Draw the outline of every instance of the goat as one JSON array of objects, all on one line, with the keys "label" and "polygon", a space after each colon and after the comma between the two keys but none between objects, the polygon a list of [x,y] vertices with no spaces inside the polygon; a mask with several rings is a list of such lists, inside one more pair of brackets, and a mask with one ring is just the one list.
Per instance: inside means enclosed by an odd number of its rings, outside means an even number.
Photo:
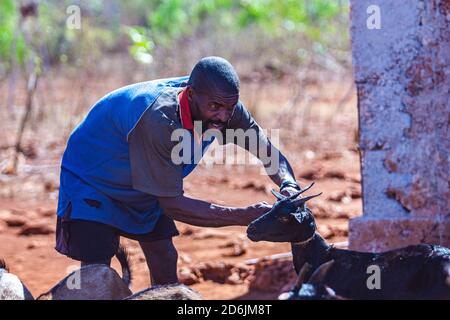
[{"label": "goat", "polygon": [[40,295],[36,300],[118,300],[126,298],[132,294],[130,288],[132,277],[128,254],[121,245],[116,253],[116,257],[120,263],[122,271],[122,279],[114,269],[104,264],[95,264],[84,266],[68,275],[51,289],[47,292]]},{"label": "goat", "polygon": [[33,296],[25,285],[21,281],[16,275],[9,273],[9,271],[4,260],[0,259],[0,300],[34,300]]},{"label": "goat", "polygon": [[346,299],[336,294],[333,289],[323,284],[324,278],[335,261],[331,260],[323,264],[316,269],[306,284],[305,281],[307,274],[311,269],[311,265],[307,263],[304,264],[298,275],[296,283],[292,289],[288,292],[283,293],[277,298],[280,300],[346,300]]},{"label": "goat", "polygon": [[[381,253],[360,252],[335,248],[327,243],[316,231],[316,227],[312,213],[305,205],[306,201],[319,195],[295,199],[300,194],[312,187],[312,183],[308,188],[289,197],[285,197],[275,191],[271,191],[278,200],[270,211],[252,222],[247,228],[247,236],[254,241],[290,242],[295,270],[298,274],[305,263],[311,264],[313,270],[332,259],[334,263],[325,276],[324,284],[335,290],[337,294],[352,299],[450,299],[450,285],[448,281],[450,274],[450,249],[437,245],[423,244],[413,245]],[[381,284],[380,288],[369,289],[368,283],[370,275],[368,271],[370,266],[379,267]],[[312,271],[308,271],[305,277],[306,280]]]},{"label": "goat", "polygon": [[185,285],[181,284],[171,284],[169,285],[164,285],[152,287],[141,291],[130,296],[123,300],[203,300],[202,296],[198,293],[192,289]]}]

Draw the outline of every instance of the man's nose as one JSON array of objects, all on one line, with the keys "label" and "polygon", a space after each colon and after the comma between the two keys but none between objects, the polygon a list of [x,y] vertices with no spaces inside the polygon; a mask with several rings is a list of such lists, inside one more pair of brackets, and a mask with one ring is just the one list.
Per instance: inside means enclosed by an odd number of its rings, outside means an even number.
[{"label": "man's nose", "polygon": [[219,116],[220,121],[225,123],[226,122],[230,119],[231,115],[231,112],[227,110],[222,110],[220,111],[218,116]]}]

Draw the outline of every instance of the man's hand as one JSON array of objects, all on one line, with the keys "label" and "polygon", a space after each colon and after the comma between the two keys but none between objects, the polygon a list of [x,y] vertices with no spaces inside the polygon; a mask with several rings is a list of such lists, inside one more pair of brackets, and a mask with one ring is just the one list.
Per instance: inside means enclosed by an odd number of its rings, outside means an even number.
[{"label": "man's hand", "polygon": [[300,191],[299,190],[293,187],[288,186],[288,187],[283,188],[283,190],[279,192],[283,195],[288,197],[292,195],[296,194]]}]

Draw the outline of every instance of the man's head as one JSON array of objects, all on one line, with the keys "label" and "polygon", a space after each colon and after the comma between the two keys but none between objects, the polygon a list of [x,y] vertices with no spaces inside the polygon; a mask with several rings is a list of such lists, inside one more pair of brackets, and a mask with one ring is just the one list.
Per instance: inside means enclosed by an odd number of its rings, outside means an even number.
[{"label": "man's head", "polygon": [[190,75],[187,92],[192,115],[194,121],[202,121],[203,130],[212,129],[223,130],[230,118],[239,99],[239,79],[237,74],[232,65],[226,60],[222,58],[213,56],[203,58],[195,65]]}]

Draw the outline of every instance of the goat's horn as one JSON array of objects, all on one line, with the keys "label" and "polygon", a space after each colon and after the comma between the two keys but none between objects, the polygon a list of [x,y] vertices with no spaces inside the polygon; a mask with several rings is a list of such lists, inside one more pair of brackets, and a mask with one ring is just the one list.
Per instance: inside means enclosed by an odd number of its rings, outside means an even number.
[{"label": "goat's horn", "polygon": [[325,277],[334,263],[334,260],[327,261],[329,262],[324,263],[317,268],[312,275],[307,283],[316,284],[322,283]]},{"label": "goat's horn", "polygon": [[300,290],[301,287],[305,280],[307,274],[310,270],[311,269],[311,265],[308,263],[304,263],[298,275],[295,286],[294,286],[293,290],[296,291]]},{"label": "goat's horn", "polygon": [[319,196],[323,193],[321,191],[321,193],[310,196],[309,196],[295,200],[295,205],[299,206],[311,199]]},{"label": "goat's horn", "polygon": [[316,182],[312,182],[309,186],[304,189],[303,189],[298,193],[301,194],[305,192],[311,188],[312,188],[312,187],[315,183]]},{"label": "goat's horn", "polygon": [[296,198],[301,194],[305,192],[311,188],[314,184],[314,182],[312,182],[308,187],[288,197],[287,198],[287,199],[292,200]]},{"label": "goat's horn", "polygon": [[272,188],[271,192],[278,200],[282,200],[286,198],[286,197],[281,194],[273,189]]}]

